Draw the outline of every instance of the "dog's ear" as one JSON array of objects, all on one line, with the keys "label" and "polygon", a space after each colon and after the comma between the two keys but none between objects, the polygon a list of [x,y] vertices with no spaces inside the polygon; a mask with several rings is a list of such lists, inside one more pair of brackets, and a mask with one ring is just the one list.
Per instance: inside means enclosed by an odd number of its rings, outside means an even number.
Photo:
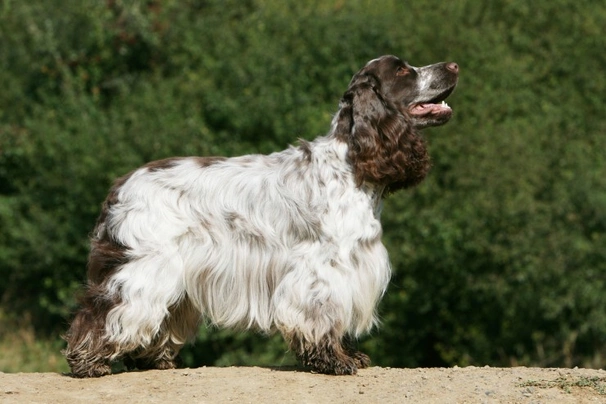
[{"label": "dog's ear", "polygon": [[423,139],[415,133],[410,118],[381,94],[379,81],[375,76],[366,74],[357,74],[352,80],[348,89],[341,101],[339,115],[336,121],[336,132],[348,142],[348,153],[358,187],[365,182],[386,186],[387,192],[412,186],[420,182],[426,175],[429,169],[429,157]]}]

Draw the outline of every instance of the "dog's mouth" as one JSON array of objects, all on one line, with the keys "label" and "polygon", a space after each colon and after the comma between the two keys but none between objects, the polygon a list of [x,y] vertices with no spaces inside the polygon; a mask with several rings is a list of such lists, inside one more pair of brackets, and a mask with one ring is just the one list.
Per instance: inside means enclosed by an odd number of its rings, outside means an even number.
[{"label": "dog's mouth", "polygon": [[415,105],[409,109],[411,115],[416,116],[422,116],[431,115],[435,116],[444,115],[451,115],[452,111],[451,107],[444,101],[439,102],[441,103],[421,103]]},{"label": "dog's mouth", "polygon": [[447,122],[452,117],[452,108],[444,101],[452,92],[455,86],[453,86],[434,98],[425,101],[413,103],[408,109],[413,121],[414,126],[420,129],[431,126],[438,126]]},{"label": "dog's mouth", "polygon": [[452,115],[452,110],[450,106],[444,100],[451,94],[454,89],[454,86],[443,93],[433,99],[418,103],[416,103],[409,107],[410,114],[414,116],[421,117],[429,115],[436,116]]},{"label": "dog's mouth", "polygon": [[424,115],[429,114],[436,115],[440,114],[451,113],[452,111],[451,107],[443,100],[439,103],[420,103],[413,106],[410,110],[412,115]]}]

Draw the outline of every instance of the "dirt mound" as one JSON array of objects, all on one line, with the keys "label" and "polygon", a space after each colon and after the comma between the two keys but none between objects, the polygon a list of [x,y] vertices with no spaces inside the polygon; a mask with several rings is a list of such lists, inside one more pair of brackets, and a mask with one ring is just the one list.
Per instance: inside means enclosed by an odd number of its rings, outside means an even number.
[{"label": "dirt mound", "polygon": [[280,402],[327,403],[505,403],[606,403],[606,370],[572,369],[508,368],[472,367],[460,368],[402,369],[374,367],[360,371],[358,375],[335,377],[309,373],[299,370],[280,368],[234,367],[226,368],[202,367],[204,368],[122,373],[97,379],[77,379],[54,373],[38,373],[0,374],[0,403],[73,403],[77,402],[182,403],[200,402],[217,403],[276,403]]}]

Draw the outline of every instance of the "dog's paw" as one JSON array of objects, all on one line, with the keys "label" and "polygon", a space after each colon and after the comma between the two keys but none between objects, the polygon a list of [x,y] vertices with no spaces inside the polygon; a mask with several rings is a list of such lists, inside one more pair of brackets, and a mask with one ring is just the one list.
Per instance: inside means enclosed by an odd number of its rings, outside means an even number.
[{"label": "dog's paw", "polygon": [[357,351],[352,353],[352,356],[355,364],[358,369],[363,369],[369,367],[371,363],[370,357],[367,355],[359,351]]},{"label": "dog's paw", "polygon": [[180,363],[179,357],[172,359],[168,357],[152,358],[139,358],[128,356],[123,359],[123,362],[127,370],[131,371],[136,369],[141,370],[150,370],[157,369],[159,370],[174,369],[178,367]]},{"label": "dog's paw", "polygon": [[332,375],[353,375],[357,374],[358,367],[357,367],[355,358],[340,356],[342,357],[336,358],[331,358],[330,360],[313,363],[311,363],[311,371],[314,373],[318,373]]},{"label": "dog's paw", "polygon": [[338,375],[356,375],[358,370],[358,368],[356,365],[355,360],[353,360],[349,363],[340,363],[336,365],[331,373],[331,374]]},{"label": "dog's paw", "polygon": [[177,368],[177,364],[174,360],[164,359],[151,359],[139,358],[135,360],[137,369],[142,370],[149,370],[156,369],[160,370],[173,369]]},{"label": "dog's paw", "polygon": [[95,378],[104,376],[112,374],[111,366],[106,363],[95,363],[93,364],[88,364],[85,366],[72,366],[72,370],[69,376],[76,378]]}]

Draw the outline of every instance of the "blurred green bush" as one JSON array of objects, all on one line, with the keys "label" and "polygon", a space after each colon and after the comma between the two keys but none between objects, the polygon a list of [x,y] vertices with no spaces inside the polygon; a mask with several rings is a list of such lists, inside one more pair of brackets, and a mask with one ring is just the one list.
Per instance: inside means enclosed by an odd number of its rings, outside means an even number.
[{"label": "blurred green bush", "polygon": [[[323,135],[351,76],[369,59],[391,52],[419,65],[454,59],[462,66],[460,86],[449,101],[456,115],[447,126],[427,131],[435,168],[419,188],[390,196],[384,211],[385,238],[394,266],[394,279],[381,307],[383,326],[361,344],[377,364],[388,366],[434,366],[475,364],[604,367],[606,362],[606,116],[605,36],[606,6],[587,0],[541,0],[531,3],[518,0],[480,3],[468,0],[454,2],[350,1],[208,0],[126,1],[35,0],[22,2],[5,1],[0,4],[0,273],[0,302],[4,312],[19,317],[28,313],[39,336],[57,336],[64,330],[84,276],[89,234],[112,180],[148,161],[175,155],[232,155],[279,150],[298,139]],[[203,329],[196,346],[185,351],[186,364],[279,364],[291,361],[279,339]]]}]

